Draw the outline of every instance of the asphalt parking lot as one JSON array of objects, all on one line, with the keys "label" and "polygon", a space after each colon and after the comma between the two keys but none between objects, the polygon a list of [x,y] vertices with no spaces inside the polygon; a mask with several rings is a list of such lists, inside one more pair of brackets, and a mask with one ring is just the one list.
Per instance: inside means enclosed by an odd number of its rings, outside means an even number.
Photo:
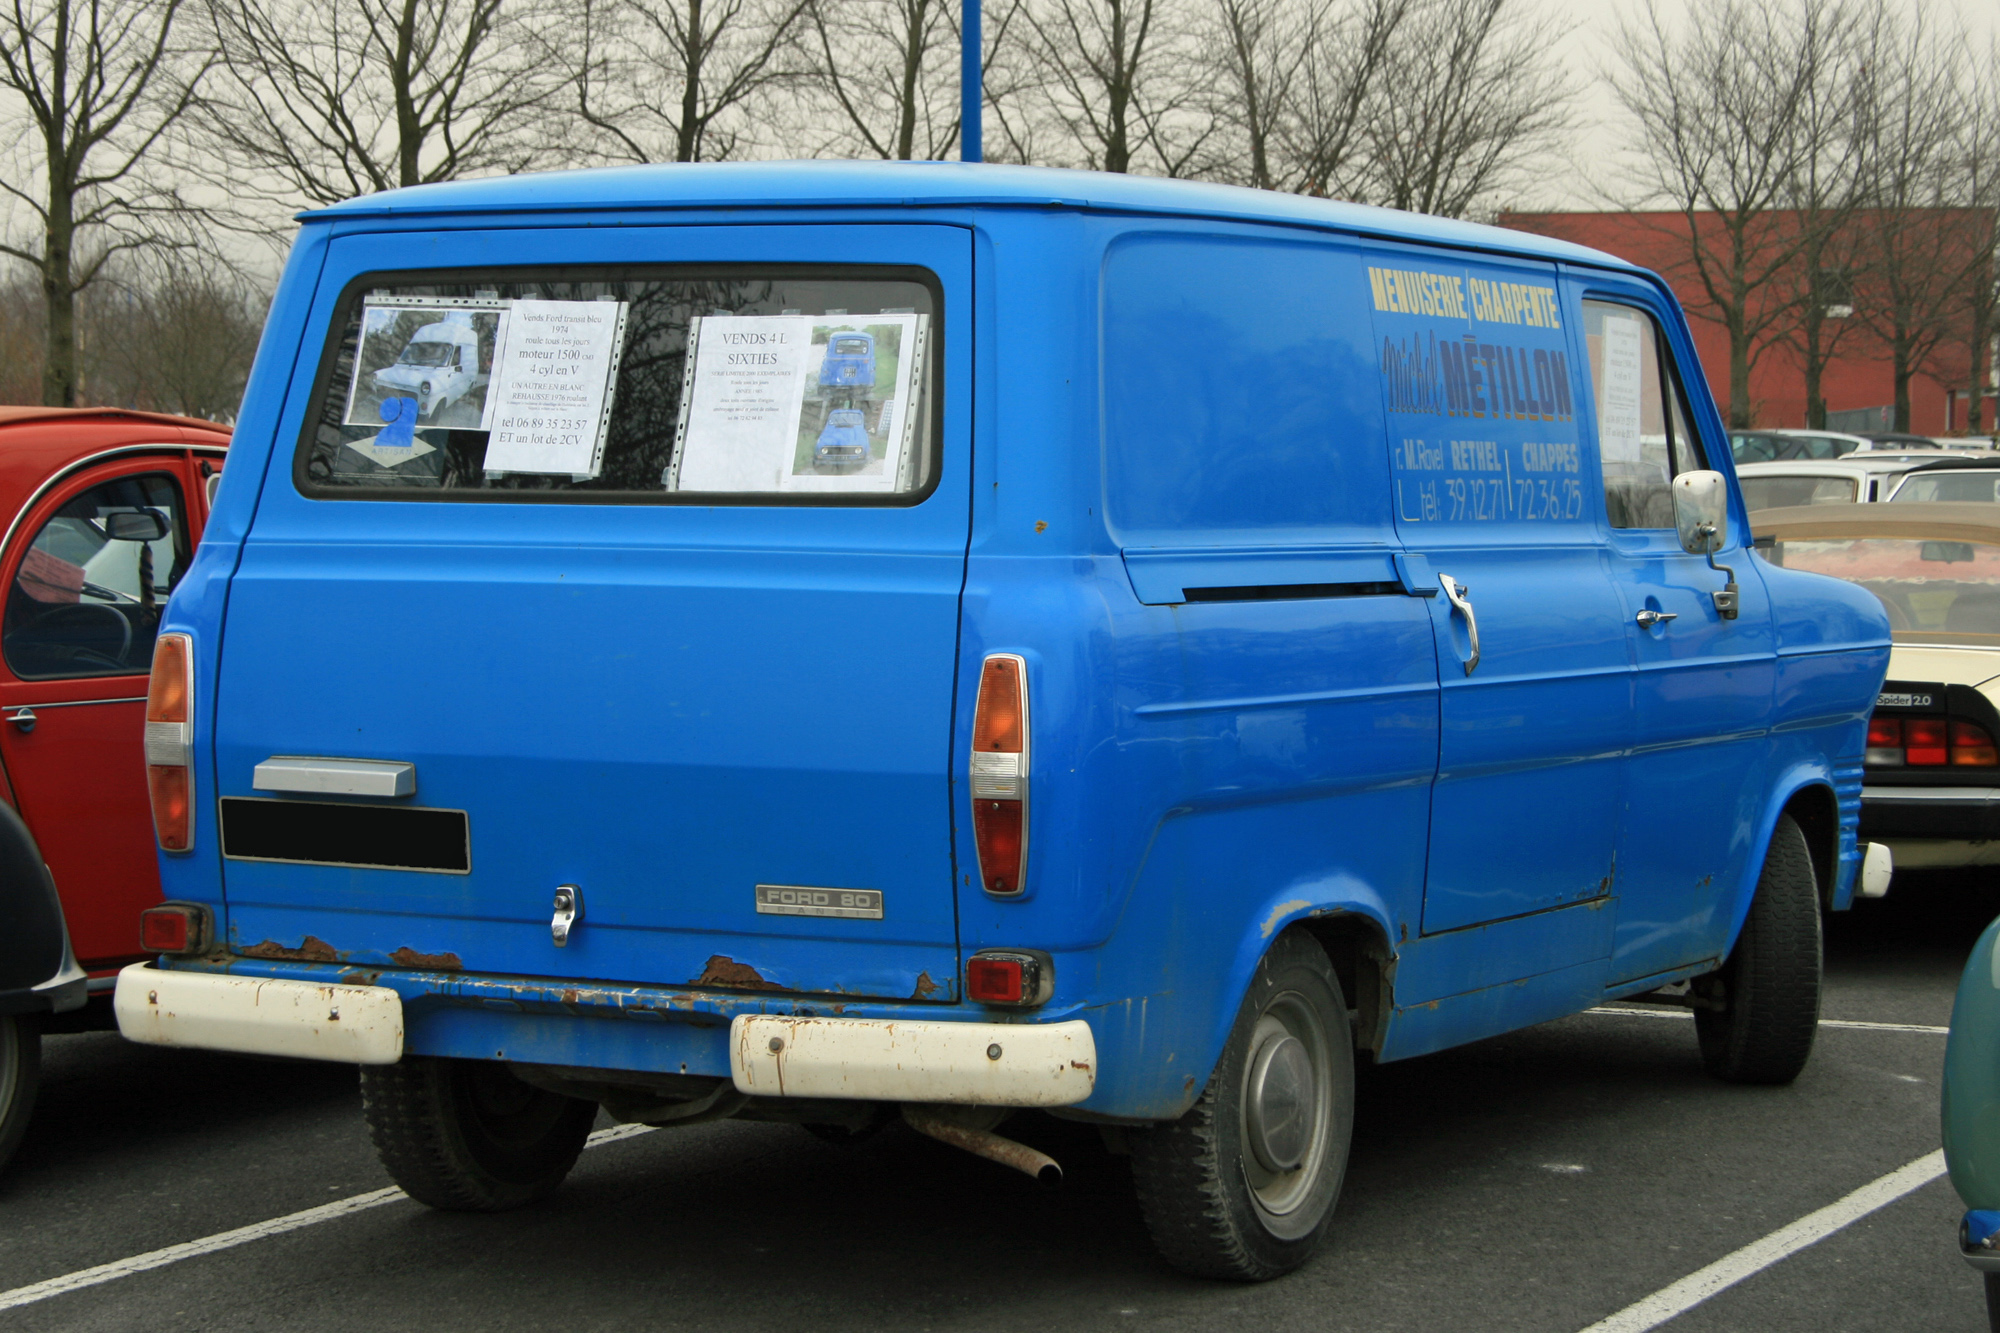
[{"label": "asphalt parking lot", "polygon": [[[1832,922],[1825,1024],[1809,1069],[1790,1089],[1730,1088],[1703,1075],[1687,1019],[1655,1012],[1587,1014],[1440,1055],[1363,1071],[1352,1166],[1330,1244],[1305,1271],[1261,1287],[1210,1285],[1180,1277],[1153,1253],[1131,1199],[1126,1166],[1082,1126],[1022,1116],[1006,1131],[1059,1157],[1070,1175],[1058,1193],[895,1126],[859,1147],[831,1147],[790,1126],[731,1124],[602,1136],[558,1195],[538,1208],[497,1217],[434,1214],[389,1191],[368,1141],[351,1068],[178,1054],[126,1045],[112,1033],[49,1038],[38,1117],[0,1187],[0,1323],[11,1330],[357,1329],[966,1330],[1252,1327],[1275,1330],[1525,1330],[1578,1333],[1935,1150],[1943,1035],[1915,1029],[1946,1024],[1964,954],[2000,905],[2000,874],[1902,875],[1891,896]],[[1939,1177],[1660,1324],[1672,1330],[1982,1329],[1979,1281],[1952,1253],[1959,1201]],[[197,1244],[47,1295],[55,1279],[277,1219],[291,1227],[223,1248]]]}]

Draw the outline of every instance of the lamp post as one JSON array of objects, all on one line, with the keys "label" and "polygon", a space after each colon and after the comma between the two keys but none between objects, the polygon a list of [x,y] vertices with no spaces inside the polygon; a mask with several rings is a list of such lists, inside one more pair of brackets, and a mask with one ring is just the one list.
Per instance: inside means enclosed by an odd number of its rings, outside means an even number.
[{"label": "lamp post", "polygon": [[980,23],[980,0],[963,0],[961,72],[962,88],[961,137],[961,162],[978,162],[983,160],[982,124],[983,89],[982,42]]}]

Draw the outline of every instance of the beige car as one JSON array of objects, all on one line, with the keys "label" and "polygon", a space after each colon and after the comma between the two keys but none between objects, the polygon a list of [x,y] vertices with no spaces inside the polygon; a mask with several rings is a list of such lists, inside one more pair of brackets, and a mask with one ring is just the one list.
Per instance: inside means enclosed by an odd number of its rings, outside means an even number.
[{"label": "beige car", "polygon": [[1897,869],[2000,864],[2000,587],[2000,504],[1939,502],[1923,504],[1838,504],[1752,511],[1749,519],[1764,559],[1781,566],[1827,574],[1861,584],[1881,600],[1891,620],[1893,645],[1889,667],[1871,722],[1864,761],[1860,838],[1889,844]]}]

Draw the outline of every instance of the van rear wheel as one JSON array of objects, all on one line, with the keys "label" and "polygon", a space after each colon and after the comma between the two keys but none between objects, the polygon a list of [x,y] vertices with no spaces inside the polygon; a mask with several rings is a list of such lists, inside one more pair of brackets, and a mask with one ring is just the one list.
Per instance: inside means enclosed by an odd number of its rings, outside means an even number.
[{"label": "van rear wheel", "polygon": [[528,1085],[499,1063],[406,1055],[397,1065],[363,1067],[361,1077],[365,1114],[379,1157],[397,1185],[417,1201],[441,1210],[494,1212],[520,1207],[549,1195],[562,1183],[581,1151],[599,1109],[594,1102],[567,1097]]},{"label": "van rear wheel", "polygon": [[35,1104],[40,1080],[40,1031],[35,1019],[25,1016],[0,1016],[0,1167],[4,1167],[20,1143]]},{"label": "van rear wheel", "polygon": [[1252,1281],[1273,1278],[1298,1267],[1310,1257],[1321,1239],[1342,1187],[1352,1128],[1354,1092],[1352,1040],[1344,997],[1326,954],[1310,937],[1295,931],[1280,938],[1260,963],[1223,1054],[1200,1098],[1179,1121],[1128,1135],[1139,1205],[1155,1244],[1172,1265],[1195,1276]]},{"label": "van rear wheel", "polygon": [[1722,1006],[1696,1009],[1696,1029],[1702,1057],[1710,1073],[1726,1081],[1754,1084],[1789,1084],[1803,1069],[1812,1051],[1819,1016],[1822,969],[1821,923],[1817,887],[1810,850],[1800,827],[1787,815],[1777,821],[1747,920],[1727,961],[1719,972],[1694,980],[1695,995]]}]

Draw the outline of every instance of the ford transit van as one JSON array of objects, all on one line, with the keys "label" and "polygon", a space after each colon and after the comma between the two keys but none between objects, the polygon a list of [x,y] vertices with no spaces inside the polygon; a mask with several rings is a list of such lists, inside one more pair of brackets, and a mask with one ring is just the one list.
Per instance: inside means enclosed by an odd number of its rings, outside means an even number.
[{"label": "ford transit van", "polygon": [[[277,292],[208,534],[171,604],[153,671],[146,744],[168,904],[147,937],[172,945],[119,980],[119,1022],[135,1040],[356,1062],[382,1159],[407,1191],[437,1208],[508,1209],[558,1186],[596,1115],[676,1127],[733,1115],[855,1134],[897,1114],[921,1131],[1048,1178],[1060,1166],[996,1132],[1022,1107],[1101,1125],[1130,1154],[1143,1211],[1162,1251],[1190,1273],[1265,1279],[1303,1263],[1329,1223],[1347,1159],[1356,1062],[1406,1059],[1637,995],[1692,1008],[1707,1065],[1728,1080],[1786,1082],[1807,1060],[1818,1014],[1820,911],[1845,908],[1870,857],[1854,840],[1866,722],[1888,656],[1888,622],[1865,590],[1760,560],[1682,313],[1659,279],[1605,255],[1541,237],[1278,194],[1117,176],[980,166],[807,163],[635,168],[475,181],[368,196],[307,216]],[[492,350],[483,404],[389,440],[365,368],[395,359],[404,329],[468,324]],[[868,461],[827,468],[823,366],[867,335]]]}]

